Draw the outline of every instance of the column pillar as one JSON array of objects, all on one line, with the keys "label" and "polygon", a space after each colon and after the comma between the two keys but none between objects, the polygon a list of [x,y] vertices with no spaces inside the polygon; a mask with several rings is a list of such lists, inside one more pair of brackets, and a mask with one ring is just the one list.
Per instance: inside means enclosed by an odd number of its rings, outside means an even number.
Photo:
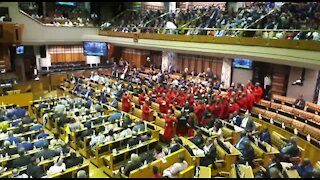
[{"label": "column pillar", "polygon": [[222,66],[221,81],[223,81],[225,84],[226,88],[230,88],[229,87],[231,83],[231,70],[232,72],[231,63],[232,63],[230,59],[226,58],[224,58],[223,61]]},{"label": "column pillar", "polygon": [[170,9],[169,2],[164,2],[164,9],[163,7],[164,13],[170,12],[169,11],[169,7]]}]

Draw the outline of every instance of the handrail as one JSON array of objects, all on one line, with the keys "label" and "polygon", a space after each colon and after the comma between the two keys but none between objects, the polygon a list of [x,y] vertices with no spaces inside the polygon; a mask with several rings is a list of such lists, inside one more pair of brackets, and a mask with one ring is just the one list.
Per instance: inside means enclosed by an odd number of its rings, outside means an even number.
[{"label": "handrail", "polygon": [[47,27],[63,27],[78,28],[96,28],[98,27],[94,27],[82,26],[83,27],[77,26],[66,26],[63,24],[59,25],[61,26],[56,26],[48,24],[45,24],[37,19],[34,18],[27,13],[22,10],[19,10],[19,12],[31,19],[41,25]]},{"label": "handrail", "polygon": [[249,28],[263,19],[268,16],[275,11],[275,8],[274,8],[265,15],[261,17],[251,24],[248,26],[244,28]]},{"label": "handrail", "polygon": [[146,27],[151,21],[152,23],[152,21],[165,16],[171,12],[167,12],[163,14],[150,20],[145,23],[143,27]]}]

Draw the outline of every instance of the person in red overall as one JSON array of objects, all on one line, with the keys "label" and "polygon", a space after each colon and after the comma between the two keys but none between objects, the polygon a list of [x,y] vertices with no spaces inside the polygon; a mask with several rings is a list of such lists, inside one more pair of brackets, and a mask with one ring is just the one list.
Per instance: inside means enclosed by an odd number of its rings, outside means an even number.
[{"label": "person in red overall", "polygon": [[244,88],[245,90],[249,88],[250,86],[251,89],[255,89],[253,88],[255,87],[251,80],[248,80],[248,82]]},{"label": "person in red overall", "polygon": [[249,111],[251,111],[255,101],[255,97],[251,89],[249,89],[251,88],[247,89],[247,107]]},{"label": "person in red overall", "polygon": [[159,105],[159,111],[162,113],[167,114],[169,107],[169,103],[167,103],[165,98],[165,94],[163,94],[162,97],[159,97],[156,99],[156,103],[160,104]]},{"label": "person in red overall", "polygon": [[176,117],[175,117],[171,114],[171,110],[168,110],[168,114],[164,115],[163,117],[165,120],[164,135],[164,139],[168,142],[170,142],[173,137],[175,133],[175,128],[177,121]]},{"label": "person in red overall", "polygon": [[149,121],[150,113],[154,112],[153,111],[153,109],[152,111],[149,107],[150,102],[149,104],[149,100],[146,100],[144,104],[142,106],[142,120]]},{"label": "person in red overall", "polygon": [[130,97],[126,92],[122,97],[122,111],[127,112],[127,113],[131,110],[132,104],[131,106],[131,101]]},{"label": "person in red overall", "polygon": [[205,104],[204,106],[202,99],[197,106],[196,104],[195,110],[195,114],[198,120],[198,123],[196,124],[200,125],[203,123],[201,122],[203,118],[203,112],[206,108]]},{"label": "person in red overall", "polygon": [[263,94],[263,90],[260,86],[260,83],[256,83],[254,89],[255,103],[259,103]]},{"label": "person in red overall", "polygon": [[248,102],[247,104],[247,98],[245,93],[242,93],[241,96],[240,96],[238,101],[237,102],[241,109],[247,110],[247,106]]},{"label": "person in red overall", "polygon": [[143,92],[139,94],[138,99],[139,105],[143,105],[145,101],[145,94]]}]

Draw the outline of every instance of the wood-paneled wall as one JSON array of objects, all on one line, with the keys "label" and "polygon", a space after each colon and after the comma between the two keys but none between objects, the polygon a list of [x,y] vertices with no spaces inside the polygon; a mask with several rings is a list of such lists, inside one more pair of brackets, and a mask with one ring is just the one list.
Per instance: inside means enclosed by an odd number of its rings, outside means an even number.
[{"label": "wood-paneled wall", "polygon": [[126,48],[122,48],[121,52],[121,56],[123,59],[128,61],[130,65],[131,68],[134,63],[135,63],[137,68],[140,68],[141,66],[145,66],[147,63],[146,59],[149,55],[150,57],[150,51],[146,50],[138,49]]},{"label": "wood-paneled wall", "polygon": [[212,72],[219,78],[221,78],[222,66],[223,59],[219,57],[215,57],[196,55],[182,54],[178,54],[178,57],[176,65],[177,65],[176,69],[181,72],[182,71],[187,67],[191,73],[191,71],[194,71],[196,73],[200,73],[206,71],[207,67],[211,68]]},{"label": "wood-paneled wall", "polygon": [[151,51],[150,54],[150,59],[151,63],[155,65],[157,67],[161,67],[162,63],[162,52],[160,51]]},{"label": "wood-paneled wall", "polygon": [[9,44],[0,43],[0,65],[4,65],[4,68],[1,67],[0,69],[12,70],[11,69],[11,65],[9,53]]},{"label": "wood-paneled wall", "polygon": [[81,45],[62,45],[58,46],[50,46],[48,47],[51,58],[51,62],[52,64],[56,63],[67,62],[85,62],[86,60],[86,58],[83,53],[83,46]]}]

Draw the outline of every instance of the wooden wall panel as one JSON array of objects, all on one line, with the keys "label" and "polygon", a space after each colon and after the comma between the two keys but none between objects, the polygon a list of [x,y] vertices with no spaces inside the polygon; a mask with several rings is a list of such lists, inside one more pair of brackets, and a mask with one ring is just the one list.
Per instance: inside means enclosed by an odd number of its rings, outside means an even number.
[{"label": "wooden wall panel", "polygon": [[49,51],[51,58],[51,62],[52,64],[56,63],[71,62],[84,62],[86,61],[86,57],[83,54],[83,49],[82,45],[61,45],[57,46],[56,45],[52,46],[49,46]]},{"label": "wooden wall panel", "polygon": [[177,70],[181,70],[180,71],[187,67],[191,73],[191,71],[194,71],[196,73],[201,73],[205,71],[209,66],[215,75],[216,74],[219,78],[221,77],[222,65],[222,58],[197,55],[178,54],[177,63]]}]

